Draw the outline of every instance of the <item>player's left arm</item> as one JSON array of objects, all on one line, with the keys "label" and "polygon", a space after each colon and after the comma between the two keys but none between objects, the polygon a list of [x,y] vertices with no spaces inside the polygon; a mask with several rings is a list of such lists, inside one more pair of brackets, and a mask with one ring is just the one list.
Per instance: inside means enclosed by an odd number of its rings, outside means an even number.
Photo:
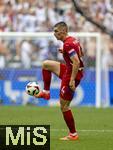
[{"label": "player's left arm", "polygon": [[70,88],[74,91],[76,87],[75,86],[75,79],[78,72],[78,70],[80,65],[80,61],[76,52],[75,54],[73,54],[70,58],[72,62],[72,71],[70,80],[69,84]]}]

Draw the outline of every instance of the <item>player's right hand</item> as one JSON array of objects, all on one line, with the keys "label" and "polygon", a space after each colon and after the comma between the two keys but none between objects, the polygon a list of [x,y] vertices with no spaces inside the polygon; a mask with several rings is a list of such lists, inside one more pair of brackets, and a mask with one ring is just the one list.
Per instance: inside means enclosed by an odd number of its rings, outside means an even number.
[{"label": "player's right hand", "polygon": [[70,80],[69,85],[72,91],[75,91],[75,81],[74,80]]}]

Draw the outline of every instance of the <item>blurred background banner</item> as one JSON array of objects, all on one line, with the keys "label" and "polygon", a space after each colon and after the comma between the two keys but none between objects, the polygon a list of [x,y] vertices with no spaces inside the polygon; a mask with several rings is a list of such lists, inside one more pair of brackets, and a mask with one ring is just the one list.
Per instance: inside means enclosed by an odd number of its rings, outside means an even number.
[{"label": "blurred background banner", "polygon": [[[58,79],[54,76],[53,77],[51,88],[51,99],[50,101],[46,101],[42,99],[36,99],[31,96],[28,96],[25,91],[26,84],[30,81],[28,80],[27,82],[26,77],[33,80],[33,77],[39,83],[40,87],[44,87],[43,86],[41,75],[41,68],[37,68],[39,69],[18,69],[20,70],[10,69],[0,70],[2,79],[0,81],[0,104],[3,105],[23,105],[30,104],[28,105],[47,106],[58,106],[59,104],[59,94],[60,80]],[[77,89],[73,100],[71,104],[73,106],[95,106],[96,102],[95,94],[96,90],[95,84],[96,86],[95,79],[95,71],[88,70],[84,72],[86,77],[82,80],[80,85]],[[113,94],[111,89],[113,88],[113,84],[110,84],[110,105],[113,105]],[[110,72],[110,77],[112,81],[113,72]],[[87,75],[90,74],[90,76]]]},{"label": "blurred background banner", "polygon": [[[59,92],[60,82],[59,80],[53,81],[52,80],[51,91],[51,99],[50,101],[46,101],[42,99],[36,99],[31,96],[28,96],[25,91],[25,88],[26,84],[30,81],[7,80],[0,80],[0,94],[1,104],[12,105],[22,105],[28,104],[42,106],[47,106],[45,105],[54,106],[58,106],[59,104]],[[85,79],[77,89],[77,90],[75,94],[74,98],[72,102],[72,106],[77,106],[75,105],[83,106],[81,105],[90,106],[95,106],[95,81]],[[42,82],[39,81],[39,84],[41,88],[42,86]],[[41,72],[37,72],[40,73],[41,76]],[[23,72],[22,70],[21,73]],[[88,87],[87,85],[88,83]],[[28,72],[29,74],[29,71]]]}]

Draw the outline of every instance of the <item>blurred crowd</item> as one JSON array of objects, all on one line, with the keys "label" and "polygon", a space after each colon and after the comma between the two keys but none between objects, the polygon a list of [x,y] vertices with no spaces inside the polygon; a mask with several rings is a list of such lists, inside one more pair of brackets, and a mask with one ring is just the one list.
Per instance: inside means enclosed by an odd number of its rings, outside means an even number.
[{"label": "blurred crowd", "polygon": [[[77,12],[76,12],[72,2],[72,0],[14,0],[0,0],[0,32],[51,32],[54,24],[60,21],[65,21],[69,27],[69,31],[76,32],[100,32],[102,36],[102,43],[103,61],[101,62],[108,64],[108,66],[113,67],[113,40],[107,35],[101,32],[96,26],[89,22],[82,16]],[[30,68],[31,66],[40,65],[41,61],[47,58],[49,59],[62,60],[61,56],[57,53],[57,49],[59,45],[54,42],[54,40],[40,39],[36,40],[28,39],[20,40],[12,39],[6,40],[0,38],[0,68],[9,67],[19,67],[23,66],[25,68]],[[109,30],[113,33],[113,0],[80,0],[82,1],[77,0],[79,5],[85,13],[95,21],[100,24],[105,26]],[[95,66],[95,59],[96,39],[92,38],[90,39],[85,39],[82,41],[83,49],[86,55],[85,59],[86,65],[91,66]]]}]

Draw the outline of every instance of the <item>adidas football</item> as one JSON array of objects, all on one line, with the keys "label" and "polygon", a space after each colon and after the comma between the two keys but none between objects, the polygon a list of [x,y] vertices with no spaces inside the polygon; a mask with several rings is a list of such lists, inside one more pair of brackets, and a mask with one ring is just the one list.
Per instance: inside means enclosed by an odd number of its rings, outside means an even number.
[{"label": "adidas football", "polygon": [[26,90],[27,94],[33,96],[34,94],[38,94],[40,90],[39,87],[38,83],[36,82],[29,82],[26,86]]}]

